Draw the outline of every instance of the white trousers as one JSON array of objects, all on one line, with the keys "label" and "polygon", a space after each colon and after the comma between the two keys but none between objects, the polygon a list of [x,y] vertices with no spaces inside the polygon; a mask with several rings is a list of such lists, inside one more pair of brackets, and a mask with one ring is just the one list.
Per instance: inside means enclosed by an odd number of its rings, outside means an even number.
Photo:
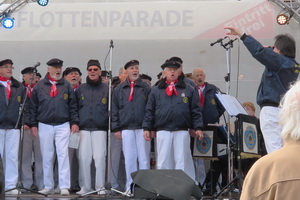
[{"label": "white trousers", "polygon": [[132,179],[131,174],[139,169],[150,169],[150,142],[145,140],[144,138],[143,129],[137,129],[135,130],[123,130],[122,133],[122,143],[124,156],[125,160],[126,182],[126,191],[130,189],[130,186],[132,182]]},{"label": "white trousers", "polygon": [[195,170],[195,180],[202,185],[204,182],[206,177],[206,173],[205,169],[204,160],[200,158],[195,158],[193,159]]},{"label": "white trousers", "polygon": [[158,131],[157,134],[157,169],[181,169],[189,176],[195,181],[195,170],[191,153],[190,146],[190,136],[188,131]]},{"label": "white trousers", "polygon": [[[39,190],[43,189],[44,188],[43,177],[42,158],[40,146],[40,142],[39,137],[33,137],[30,130],[25,130],[27,131],[24,131],[23,141],[22,162],[22,182],[24,187],[26,188],[30,188],[33,183],[37,186]],[[33,181],[32,172],[32,155],[34,159],[34,179]]]},{"label": "white trousers", "polygon": [[58,165],[59,186],[62,190],[62,188],[70,188],[70,168],[69,163],[68,148],[70,132],[70,126],[69,122],[54,126],[46,124],[39,122],[38,127],[38,131],[40,139],[41,153],[42,153],[43,161],[44,185],[46,189],[53,189],[54,187],[53,167],[54,157],[55,150],[56,150]]},{"label": "white trousers", "polygon": [[3,167],[5,174],[5,190],[11,189],[16,187],[18,179],[18,151],[19,147],[20,131],[19,129],[0,129],[0,151],[1,157],[3,160]]},{"label": "white trousers", "polygon": [[95,184],[95,190],[100,189],[105,186],[106,159],[107,131],[88,131],[82,130],[79,131],[80,137],[79,150],[78,148],[79,154],[79,168],[81,176],[82,182],[82,187],[84,187],[84,190],[87,191],[91,190],[91,167],[92,159],[94,159],[95,167],[96,171]]},{"label": "white trousers", "polygon": [[109,153],[111,153],[110,157],[111,157],[111,175],[110,179],[112,188],[119,189],[120,189],[121,185],[120,186],[118,182],[119,170],[120,166],[122,163],[120,162],[122,149],[122,139],[117,139],[114,135],[114,133],[111,133],[111,139],[110,137],[111,144],[110,148],[111,152]]},{"label": "white trousers", "polygon": [[77,189],[75,188],[80,187],[80,179],[81,177],[79,173],[79,166],[78,153],[78,149],[68,148],[69,153],[70,169],[70,186],[72,190]]},{"label": "white trousers", "polygon": [[261,109],[260,114],[260,127],[263,135],[267,153],[270,153],[276,150],[281,148],[283,146],[283,142],[281,137],[280,134],[282,129],[279,123],[279,117],[278,119],[279,112],[279,108],[276,107],[266,106]]}]

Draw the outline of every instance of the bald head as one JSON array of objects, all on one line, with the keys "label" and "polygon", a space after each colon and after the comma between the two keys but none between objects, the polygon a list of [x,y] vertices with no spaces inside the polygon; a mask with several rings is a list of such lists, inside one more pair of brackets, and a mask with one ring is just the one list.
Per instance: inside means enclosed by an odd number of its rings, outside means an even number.
[{"label": "bald head", "polygon": [[204,70],[202,69],[204,68],[196,68],[193,70],[192,77],[192,78],[195,82],[197,86],[200,86],[204,84],[206,75],[205,74]]},{"label": "bald head", "polygon": [[118,75],[121,82],[125,81],[127,77],[127,71],[123,68],[125,67],[121,67],[119,71],[119,75]]}]

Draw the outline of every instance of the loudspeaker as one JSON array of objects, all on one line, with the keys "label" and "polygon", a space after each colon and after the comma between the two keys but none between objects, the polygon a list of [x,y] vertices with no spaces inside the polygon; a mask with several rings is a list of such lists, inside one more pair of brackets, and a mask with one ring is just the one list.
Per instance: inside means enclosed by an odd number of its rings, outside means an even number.
[{"label": "loudspeaker", "polygon": [[135,186],[134,189],[134,198],[159,199],[189,200],[193,196],[196,198],[201,198],[202,194],[201,190],[195,183],[195,181],[190,178],[186,173],[181,170],[140,170],[131,174]]},{"label": "loudspeaker", "polygon": [[134,185],[134,198],[143,199],[151,199],[164,200],[162,199],[166,200],[170,200],[170,198],[165,197],[161,195],[157,194],[154,193],[144,189],[135,184]]}]

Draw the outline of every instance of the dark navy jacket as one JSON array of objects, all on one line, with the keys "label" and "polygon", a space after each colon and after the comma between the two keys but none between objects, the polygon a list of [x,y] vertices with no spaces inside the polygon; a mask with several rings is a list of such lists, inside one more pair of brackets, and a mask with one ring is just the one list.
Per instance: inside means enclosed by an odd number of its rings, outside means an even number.
[{"label": "dark navy jacket", "polygon": [[[25,94],[25,88],[22,84],[12,77],[11,82],[11,95],[8,103],[7,105],[6,92],[6,87],[1,84],[0,85],[0,129],[15,129],[19,113],[19,110]],[[20,129],[21,123],[20,121],[18,129],[19,127]]]},{"label": "dark navy jacket", "polygon": [[128,101],[130,93],[130,84],[128,79],[120,84],[115,88],[113,92],[112,103],[112,131],[114,132],[126,129],[132,130],[137,129],[141,129],[143,120],[145,115],[145,109],[150,91],[151,91],[151,87],[139,78],[136,82],[134,86],[133,101]]},{"label": "dark navy jacket", "polygon": [[278,106],[281,98],[286,92],[291,84],[297,79],[300,70],[295,68],[299,66],[295,60],[291,58],[285,56],[274,52],[272,48],[267,48],[263,47],[260,43],[251,36],[247,35],[242,37],[244,44],[255,59],[265,66],[265,69],[262,75],[261,82],[258,89],[257,96],[257,104],[261,107],[272,104]]},{"label": "dark navy jacket", "polygon": [[108,102],[109,92],[107,83],[102,83],[100,78],[99,82],[93,83],[87,78],[87,83],[82,84],[77,88],[75,92],[77,100],[78,106],[79,122],[79,126],[80,130],[96,131],[97,130],[108,130]]},{"label": "dark navy jacket", "polygon": [[40,122],[51,125],[57,125],[62,124],[69,121],[71,125],[72,124],[78,124],[79,122],[77,110],[77,103],[74,90],[69,83],[64,78],[60,79],[56,85],[58,91],[56,97],[50,97],[50,92],[52,84],[50,82],[46,74],[45,78],[39,81],[35,86],[32,92],[32,95],[30,99],[30,114],[31,126],[37,126],[39,121]]},{"label": "dark navy jacket", "polygon": [[193,129],[197,130],[201,130],[203,126],[202,116],[200,108],[199,97],[198,93],[197,88],[185,83],[183,80],[179,80],[175,87],[178,93],[178,97],[174,94],[170,96],[167,95],[165,90],[168,86],[165,81],[161,81],[158,85],[153,87],[150,94],[146,109],[146,115],[143,124],[143,128],[146,130],[160,130],[173,131]]},{"label": "dark navy jacket", "polygon": [[214,124],[219,122],[219,120],[220,116],[224,113],[225,109],[224,108],[216,96],[216,92],[217,94],[219,90],[220,91],[215,85],[205,82],[204,97],[205,100],[202,112],[203,120],[204,125],[210,124]]}]

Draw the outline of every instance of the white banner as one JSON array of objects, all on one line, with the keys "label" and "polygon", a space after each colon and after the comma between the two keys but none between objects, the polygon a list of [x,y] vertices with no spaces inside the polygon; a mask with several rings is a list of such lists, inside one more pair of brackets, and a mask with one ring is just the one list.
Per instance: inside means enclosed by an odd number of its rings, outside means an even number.
[{"label": "white banner", "polygon": [[10,30],[0,30],[1,36],[0,41],[63,40],[106,40],[110,39],[133,40],[154,40],[214,38],[223,36],[225,32],[223,28],[225,25],[238,27],[248,33],[252,33],[259,37],[272,37],[273,31],[272,23],[273,19],[273,10],[270,3],[263,0],[255,0],[255,1],[219,3],[216,1],[209,1],[205,2],[201,1],[163,2],[131,3],[50,3],[45,7],[38,6],[36,3],[29,3],[21,9],[12,14],[15,19],[15,27]]}]

